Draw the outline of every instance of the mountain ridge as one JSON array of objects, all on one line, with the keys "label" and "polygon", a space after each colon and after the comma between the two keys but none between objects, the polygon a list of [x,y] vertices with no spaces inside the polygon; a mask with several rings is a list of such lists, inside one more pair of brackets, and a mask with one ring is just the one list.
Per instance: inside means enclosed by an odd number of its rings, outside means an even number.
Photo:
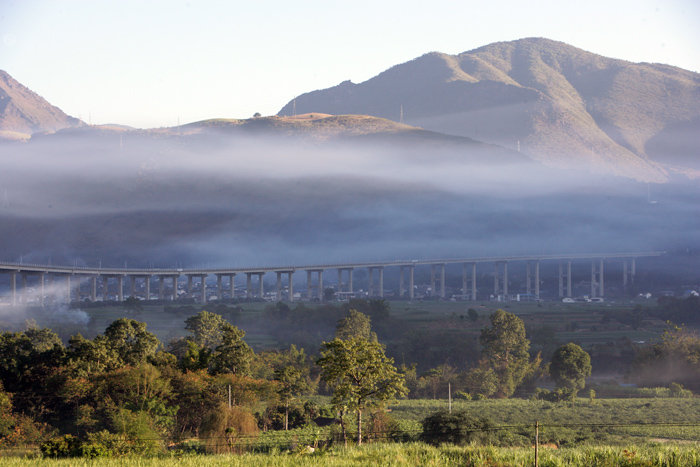
[{"label": "mountain ridge", "polygon": [[20,83],[4,70],[0,70],[0,138],[26,140],[33,134],[37,133],[54,132],[61,129],[80,126],[85,124],[78,119],[67,115],[60,109],[52,105],[42,97]]},{"label": "mountain ridge", "polygon": [[[356,84],[346,81],[336,86],[299,95],[281,109],[278,115],[289,115],[294,107],[301,112],[362,113],[396,120],[402,114],[406,123],[443,133],[464,136],[514,149],[519,146],[534,158],[548,165],[564,168],[579,168],[604,173],[609,172],[646,181],[667,181],[671,168],[664,165],[663,150],[648,151],[645,144],[668,127],[700,117],[700,74],[663,64],[639,64],[600,56],[564,43],[540,38],[528,38],[515,41],[494,43],[455,55],[432,52],[392,67],[362,83]],[[694,167],[695,162],[690,155],[684,164]]]}]

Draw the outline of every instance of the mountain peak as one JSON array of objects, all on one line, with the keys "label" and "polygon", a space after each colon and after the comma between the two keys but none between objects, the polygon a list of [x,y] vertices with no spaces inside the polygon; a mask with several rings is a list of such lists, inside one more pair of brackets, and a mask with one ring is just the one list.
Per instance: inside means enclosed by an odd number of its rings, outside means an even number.
[{"label": "mountain peak", "polygon": [[[698,143],[686,137],[679,157],[674,157],[674,168],[668,165],[668,155],[663,144],[651,144],[677,139],[671,135],[676,128],[700,127],[700,74],[659,64],[638,64],[595,54],[562,42],[545,38],[531,37],[512,41],[492,43],[457,55],[430,52],[408,62],[396,65],[363,83],[334,87],[304,94],[294,99],[297,113],[364,114],[400,121],[434,131],[471,138],[513,149],[520,149],[535,159],[554,167],[581,169],[599,173],[620,175],[646,181],[664,182],[677,166],[700,170]],[[278,115],[291,115],[291,101]]]},{"label": "mountain peak", "polygon": [[28,139],[33,133],[53,132],[65,128],[80,126],[84,123],[68,115],[17,81],[6,71],[0,69],[0,138],[11,139]]}]

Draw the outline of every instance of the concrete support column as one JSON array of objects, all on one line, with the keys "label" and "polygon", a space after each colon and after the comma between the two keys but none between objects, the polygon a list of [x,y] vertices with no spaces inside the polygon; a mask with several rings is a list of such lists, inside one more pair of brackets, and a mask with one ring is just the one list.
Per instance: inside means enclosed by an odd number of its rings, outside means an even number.
[{"label": "concrete support column", "polygon": [[172,301],[176,301],[177,297],[177,288],[179,275],[173,275],[172,278],[172,289],[173,287],[172,296]]},{"label": "concrete support column", "polygon": [[22,280],[22,287],[21,298],[22,302],[26,304],[28,299],[28,292],[27,277],[27,273],[22,272],[21,276]]},{"label": "concrete support column", "polygon": [[535,296],[539,301],[540,295],[540,265],[539,261],[535,261]]},{"label": "concrete support column", "polygon": [[109,277],[107,276],[102,276],[102,285],[103,289],[102,293],[103,297],[103,302],[106,302],[108,299],[108,285]]},{"label": "concrete support column", "polygon": [[17,304],[16,281],[16,277],[17,273],[15,271],[11,271],[10,275],[11,300],[13,306]]},{"label": "concrete support column", "polygon": [[498,262],[494,264],[494,294],[495,298],[497,298],[499,294],[499,264]]},{"label": "concrete support column", "polygon": [[235,298],[235,274],[230,274],[229,276],[230,290],[230,296],[231,300],[234,300]]},{"label": "concrete support column", "polygon": [[465,298],[467,293],[467,263],[463,263],[462,268],[462,287],[461,289],[463,298]]},{"label": "concrete support column", "polygon": [[223,297],[222,274],[217,274],[217,295],[219,300],[221,300]]},{"label": "concrete support column", "polygon": [[148,302],[151,298],[151,288],[150,290],[151,277],[152,276],[148,275],[146,276],[145,277],[145,283],[146,295],[146,299]]},{"label": "concrete support column", "polygon": [[476,263],[472,263],[472,270],[471,283],[472,281],[471,290],[471,297],[472,301],[476,301],[477,297],[476,280]]},{"label": "concrete support column", "polygon": [[595,260],[592,260],[591,265],[591,298],[597,297],[596,296],[596,264]]},{"label": "concrete support column", "polygon": [[[347,270],[349,274],[348,281],[348,290],[351,294],[354,292],[353,283],[353,269],[351,268]],[[380,274],[380,281],[383,280],[383,275]]]},{"label": "concrete support column", "polygon": [[504,301],[508,301],[508,263],[504,261],[503,266],[503,289]]},{"label": "concrete support column", "polygon": [[415,265],[414,267],[413,265],[409,267],[409,299],[412,301],[414,298],[414,275]]},{"label": "concrete support column", "polygon": [[[97,290],[97,276],[92,276],[91,279],[91,293],[90,297],[92,302],[96,302]],[[43,295],[43,273],[41,279],[42,297]]]},{"label": "concrete support column", "polygon": [[405,292],[404,279],[404,266],[400,266],[399,283],[399,298],[403,298]]},{"label": "concrete support column", "polygon": [[[379,276],[379,297],[382,298],[384,297],[384,270],[383,266],[378,268]],[[352,275],[352,269],[351,271],[350,269],[351,273]]]},{"label": "concrete support column", "polygon": [[446,298],[445,275],[445,264],[441,264],[443,265],[440,265],[440,281],[441,285],[440,290],[440,296],[443,300],[444,299]]},{"label": "concrete support column", "polygon": [[631,260],[631,275],[630,279],[632,284],[634,284],[636,273],[636,260],[637,259],[633,258]]},{"label": "concrete support column", "polygon": [[294,301],[293,280],[293,271],[290,271],[286,274],[288,274],[288,299],[290,303]]},{"label": "concrete support column", "polygon": [[319,301],[322,302],[324,301],[323,279],[323,270],[319,270],[318,273],[318,293]]},{"label": "concrete support column", "polygon": [[338,292],[342,292],[343,291],[342,286],[342,271],[344,271],[340,268],[339,267],[337,271],[338,273]]},{"label": "concrete support column", "polygon": [[625,289],[627,288],[628,278],[628,264],[627,260],[623,260],[623,288]]},{"label": "concrete support column", "polygon": [[188,296],[191,296],[192,295],[193,287],[193,279],[191,275],[187,275],[187,289],[186,289]]},{"label": "concrete support column", "polygon": [[371,298],[374,294],[374,285],[373,274],[374,268],[370,267],[368,270],[368,276],[369,274],[368,283],[368,297],[370,297]]},{"label": "concrete support column", "polygon": [[71,279],[71,275],[67,273],[66,277],[67,297],[67,303],[71,304],[72,292]]},{"label": "concrete support column", "polygon": [[563,275],[563,266],[560,262],[558,265],[558,297],[561,298],[564,296]]},{"label": "concrete support column", "polygon": [[282,296],[281,281],[282,272],[278,271],[276,273],[276,280],[277,278],[276,285],[276,299],[278,302],[282,300]]},{"label": "concrete support column", "polygon": [[202,275],[200,276],[201,288],[201,301],[202,305],[207,303],[206,286],[206,281],[207,275]]},{"label": "concrete support column", "polygon": [[600,298],[604,297],[604,259],[600,259],[599,274],[599,288]]},{"label": "concrete support column", "polygon": [[39,275],[40,289],[40,305],[43,307],[45,304],[45,273],[41,272]]},{"label": "concrete support column", "polygon": [[437,295],[435,279],[435,269],[436,265],[433,264],[432,266],[431,264],[430,283],[431,291],[431,295]]},{"label": "concrete support column", "polygon": [[130,289],[131,297],[136,298],[136,276],[132,276],[129,276],[130,282]]},{"label": "concrete support column", "polygon": [[252,273],[248,272],[246,274],[246,298],[251,300],[252,296]]},{"label": "concrete support column", "polygon": [[529,296],[531,293],[531,263],[528,261],[526,264],[526,292]]},{"label": "concrete support column", "polygon": [[121,275],[117,276],[117,288],[118,286],[117,293],[117,298],[119,302],[123,302],[124,301],[123,290],[123,277],[124,276]]},{"label": "concrete support column", "polygon": [[159,282],[159,300],[164,300],[165,296],[164,276],[158,276]]},{"label": "concrete support column", "polygon": [[307,275],[306,292],[307,300],[311,302],[312,296],[312,271],[308,270],[306,271]]},{"label": "concrete support column", "polygon": [[567,264],[567,297],[571,298],[572,296],[572,276],[571,272],[572,268],[572,261],[568,261]]},{"label": "concrete support column", "polygon": [[263,278],[265,273],[261,272],[262,273],[258,273],[259,293],[259,297],[264,300],[264,282]]}]

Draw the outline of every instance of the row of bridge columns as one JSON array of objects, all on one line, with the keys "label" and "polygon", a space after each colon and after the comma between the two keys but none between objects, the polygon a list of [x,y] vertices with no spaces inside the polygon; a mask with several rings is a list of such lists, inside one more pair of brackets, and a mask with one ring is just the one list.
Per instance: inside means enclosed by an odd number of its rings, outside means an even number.
[{"label": "row of bridge columns", "polygon": [[[62,286],[56,286],[56,277],[65,280],[65,292],[70,300],[75,289],[78,301],[81,297],[81,287],[86,281],[89,285],[89,296],[92,301],[97,300],[98,279],[102,281],[102,299],[107,302],[109,296],[110,282],[116,282],[116,301],[124,301],[124,279],[129,278],[131,296],[137,297],[137,281],[142,280],[144,284],[144,299],[151,300],[151,281],[154,276],[158,278],[158,298],[176,300],[179,275],[85,275],[37,272],[10,271],[10,291],[12,303],[26,302],[27,275],[38,275],[40,303],[44,304],[47,287],[54,293]],[[320,301],[324,301],[324,269],[307,269],[306,300],[312,300],[316,296]],[[414,299],[415,286],[414,282],[415,264],[399,265],[399,296]],[[476,263],[462,263],[462,299],[476,300]],[[446,298],[446,275],[444,263],[430,264],[430,288],[432,294],[441,298]],[[384,266],[369,266],[368,271],[368,296],[384,298]],[[508,261],[496,261],[494,265],[494,297],[508,296]],[[591,297],[603,297],[605,292],[604,273],[604,259],[591,261]],[[558,294],[560,298],[572,296],[572,261],[558,263]],[[540,297],[540,261],[527,261],[526,266],[526,294]],[[276,300],[283,300],[283,276],[286,276],[288,301],[294,301],[293,269],[276,270]],[[264,278],[266,271],[246,272],[246,285],[245,298],[254,299],[253,276],[256,276],[257,296],[264,297]],[[338,268],[338,284],[336,293],[353,295],[353,268]],[[218,298],[222,297],[227,288],[231,298],[235,298],[235,273],[216,273]],[[187,294],[192,296],[196,279],[202,292],[200,298],[202,304],[207,303],[206,284],[207,273],[187,274]],[[623,288],[633,283],[636,272],[635,258],[623,260]],[[17,274],[21,277],[21,290],[18,296]],[[166,298],[167,281],[172,285],[170,292]],[[224,287],[224,277],[229,287]],[[317,278],[314,284],[313,275]]]}]

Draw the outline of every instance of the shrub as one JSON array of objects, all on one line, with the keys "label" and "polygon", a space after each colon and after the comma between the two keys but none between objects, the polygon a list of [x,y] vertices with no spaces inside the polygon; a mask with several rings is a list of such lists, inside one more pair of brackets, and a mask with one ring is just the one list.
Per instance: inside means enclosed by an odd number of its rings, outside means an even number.
[{"label": "shrub", "polygon": [[205,448],[208,453],[228,453],[241,451],[245,444],[253,442],[258,433],[258,429],[255,417],[251,413],[240,407],[229,407],[225,404],[221,404],[209,413],[203,420],[200,433],[200,437],[204,440]]},{"label": "shrub", "polygon": [[53,438],[45,442],[40,445],[40,451],[44,457],[60,458],[77,457],[82,455],[80,439],[69,434]]},{"label": "shrub", "polygon": [[478,417],[471,415],[467,410],[461,410],[450,413],[446,411],[439,411],[425,418],[422,422],[422,429],[421,439],[429,444],[438,445],[443,443],[460,444],[473,443],[485,443],[489,441],[491,433],[490,431],[493,425],[489,419],[482,417]]}]

